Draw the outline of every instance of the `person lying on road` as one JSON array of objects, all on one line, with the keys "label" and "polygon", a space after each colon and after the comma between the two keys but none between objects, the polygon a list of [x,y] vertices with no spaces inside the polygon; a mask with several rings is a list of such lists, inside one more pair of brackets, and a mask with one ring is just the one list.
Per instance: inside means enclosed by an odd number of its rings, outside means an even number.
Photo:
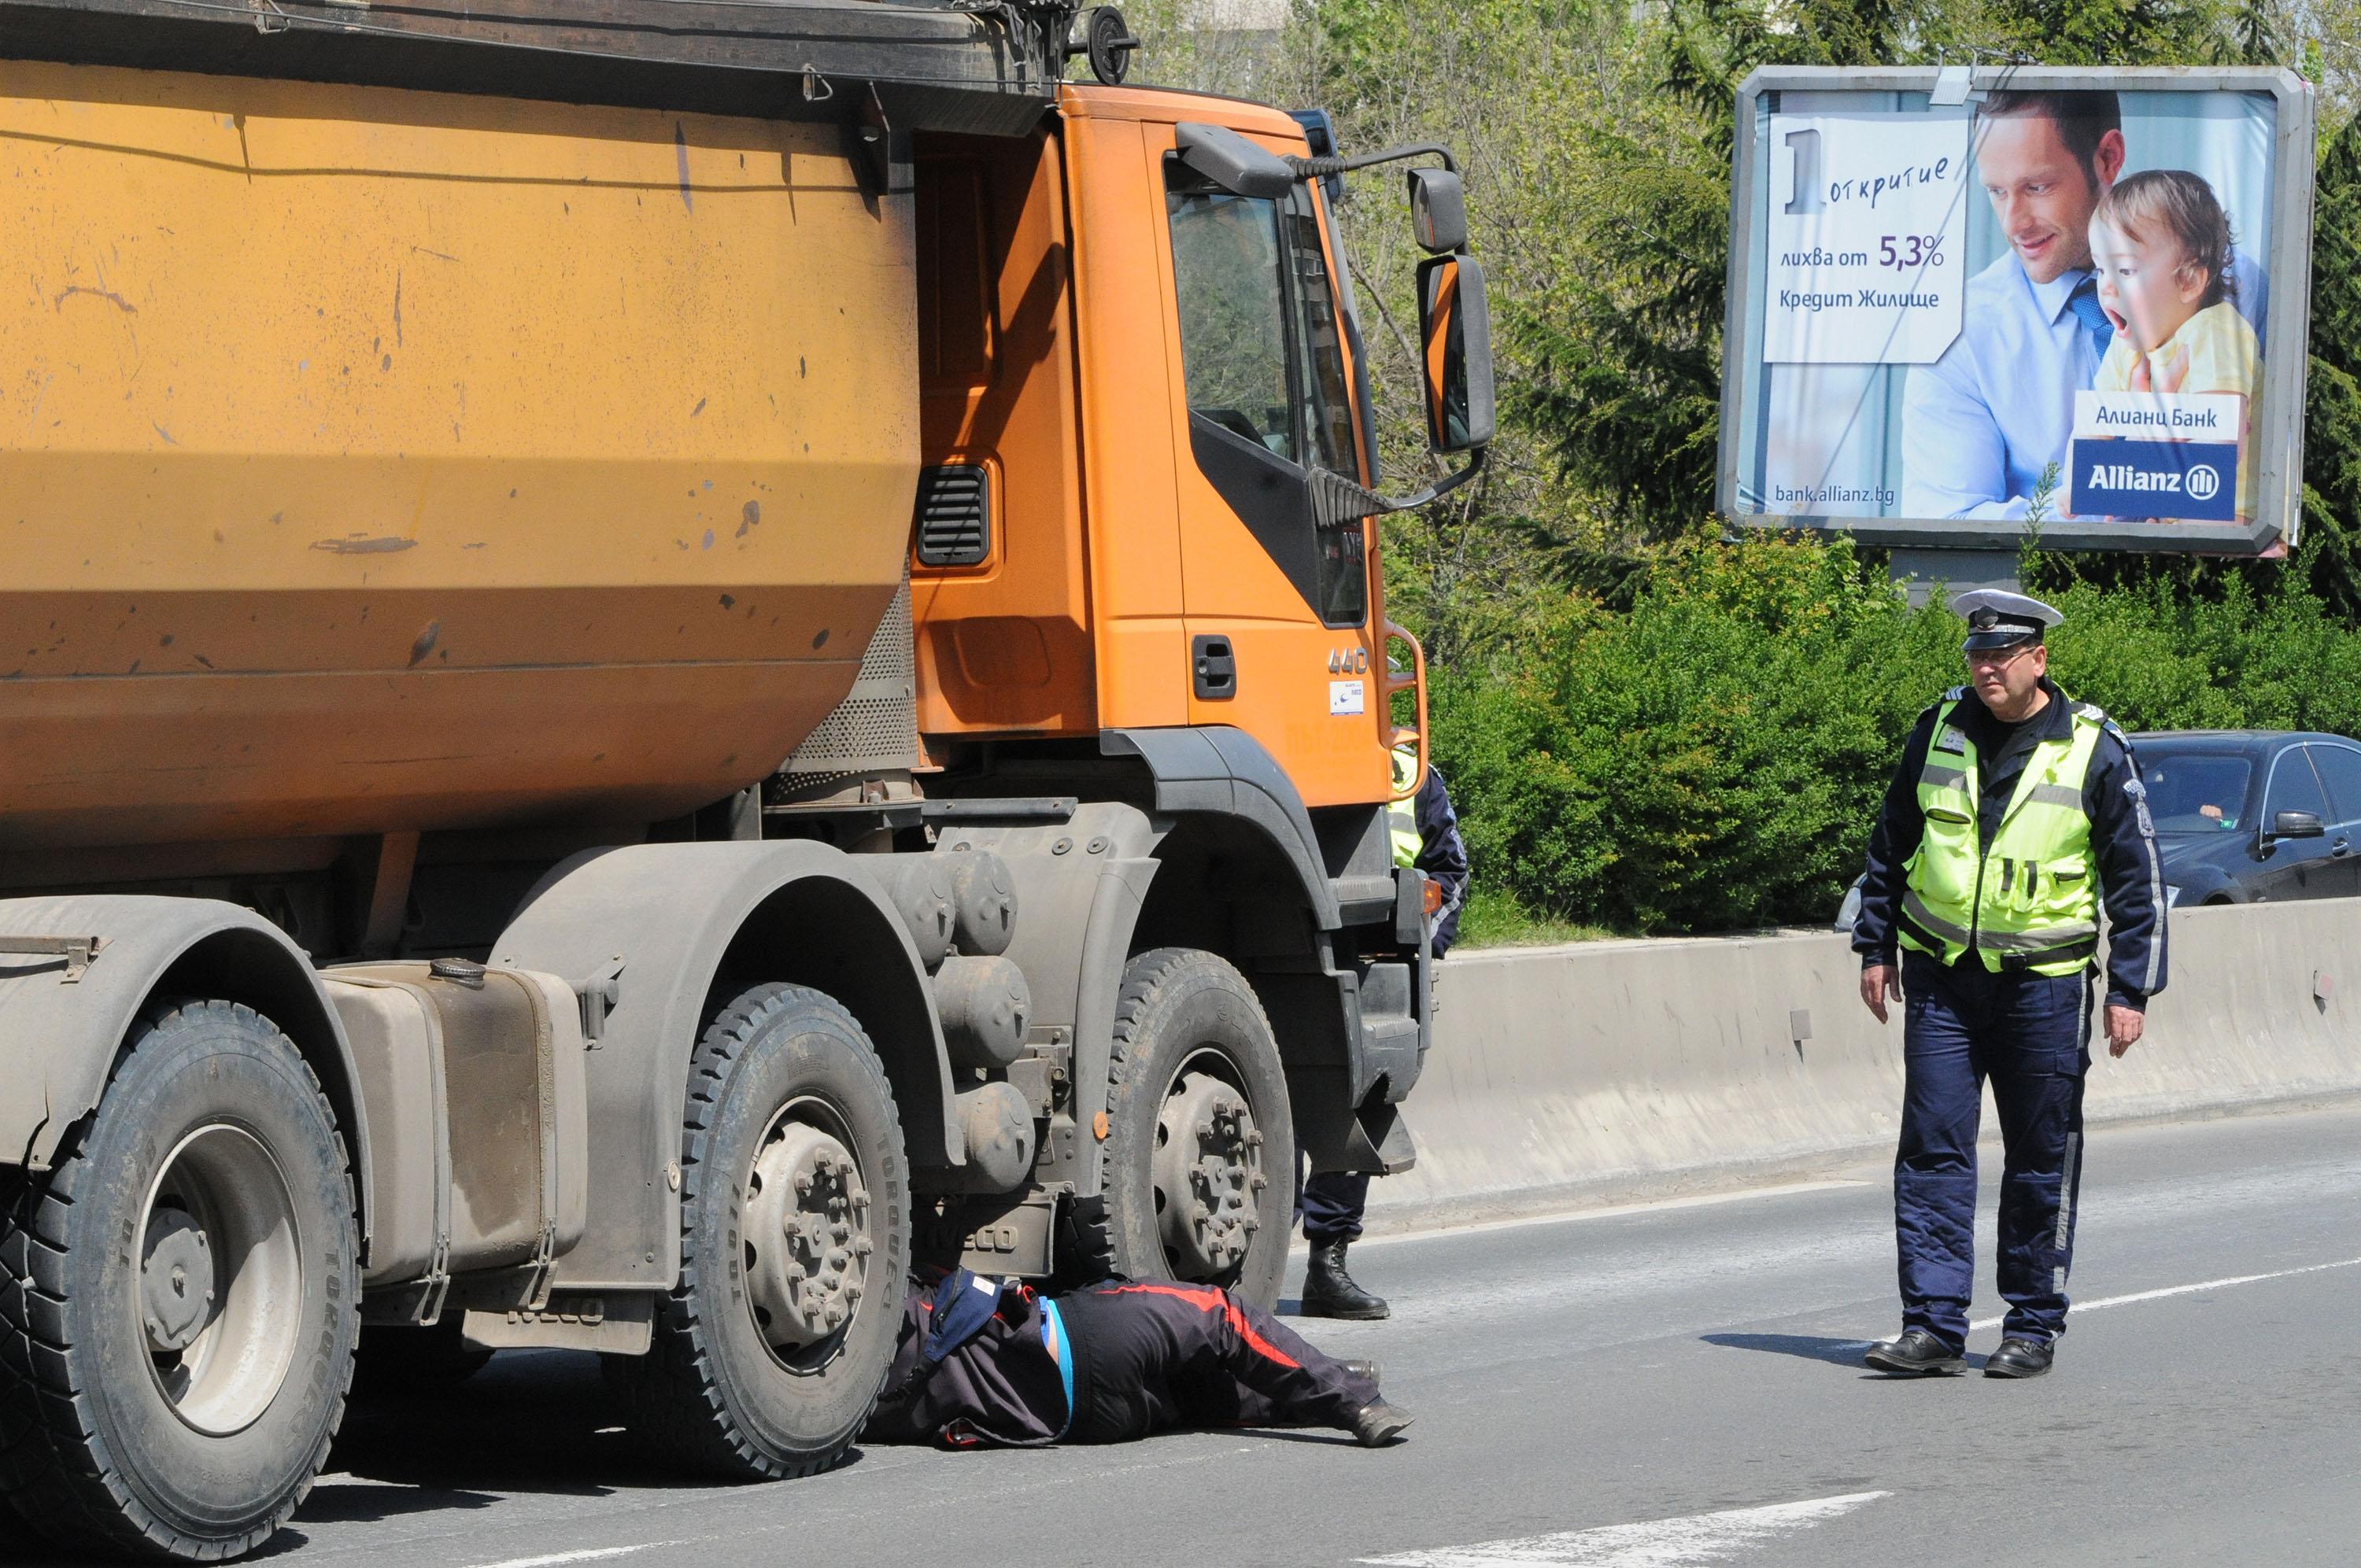
[{"label": "person lying on road", "polygon": [[883,1395],[862,1436],[871,1442],[939,1442],[950,1447],[1125,1442],[1182,1428],[1324,1426],[1349,1432],[1365,1446],[1380,1447],[1399,1438],[1412,1418],[1379,1397],[1376,1365],[1328,1357],[1255,1305],[1220,1287],[1117,1279],[1052,1296],[1021,1283],[958,1269],[933,1280],[910,1281],[896,1352]]}]

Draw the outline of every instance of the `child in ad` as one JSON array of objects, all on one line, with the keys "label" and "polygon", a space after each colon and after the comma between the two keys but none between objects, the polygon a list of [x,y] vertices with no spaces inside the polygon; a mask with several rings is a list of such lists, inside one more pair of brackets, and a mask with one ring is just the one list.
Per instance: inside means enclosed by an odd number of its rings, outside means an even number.
[{"label": "child in ad", "polygon": [[[2229,220],[2207,181],[2191,172],[2153,170],[2124,177],[2100,198],[2089,232],[2099,301],[2115,333],[2096,375],[2096,390],[2235,394],[2241,397],[2239,444],[2243,454],[2260,375],[2260,346],[2254,330],[2230,300],[2232,236]],[[2235,510],[2241,521],[2254,513],[2251,466],[2242,461],[2237,467]]]}]

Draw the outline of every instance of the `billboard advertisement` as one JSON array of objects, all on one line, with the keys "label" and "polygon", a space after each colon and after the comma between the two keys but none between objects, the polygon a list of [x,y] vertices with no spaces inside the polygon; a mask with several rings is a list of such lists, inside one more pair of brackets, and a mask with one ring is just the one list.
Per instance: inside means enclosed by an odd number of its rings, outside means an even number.
[{"label": "billboard advertisement", "polygon": [[1765,68],[1739,93],[1719,506],[1735,522],[1843,529],[1874,543],[2006,547],[2032,530],[2050,545],[2265,553],[2293,543],[2297,528],[2313,155],[2311,89],[2281,70]]}]

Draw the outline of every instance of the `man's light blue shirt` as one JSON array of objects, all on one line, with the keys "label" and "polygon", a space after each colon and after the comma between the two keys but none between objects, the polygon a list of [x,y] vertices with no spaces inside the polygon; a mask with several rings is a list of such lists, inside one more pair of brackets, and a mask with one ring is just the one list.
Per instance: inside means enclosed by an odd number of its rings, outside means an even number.
[{"label": "man's light blue shirt", "polygon": [[[2059,466],[2048,516],[2066,515],[2067,487],[2064,466],[2072,426],[2075,391],[2092,388],[2101,357],[2087,329],[2067,302],[2090,270],[2070,270],[2047,283],[2034,283],[2013,247],[1969,280],[1964,293],[1962,332],[1937,363],[1912,370],[1905,399],[1901,516],[2024,519],[2047,466]],[[2264,333],[2268,288],[2266,271],[2242,250],[2233,253],[2234,300],[2261,338]]]}]

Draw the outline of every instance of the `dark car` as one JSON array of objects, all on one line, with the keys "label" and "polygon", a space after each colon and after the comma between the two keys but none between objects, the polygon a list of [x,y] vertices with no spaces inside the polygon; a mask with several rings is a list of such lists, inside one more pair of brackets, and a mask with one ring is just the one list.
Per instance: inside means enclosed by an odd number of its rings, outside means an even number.
[{"label": "dark car", "polygon": [[2159,844],[2169,899],[2177,906],[2361,895],[2361,742],[2327,733],[2244,731],[2150,731],[2132,738]]}]

